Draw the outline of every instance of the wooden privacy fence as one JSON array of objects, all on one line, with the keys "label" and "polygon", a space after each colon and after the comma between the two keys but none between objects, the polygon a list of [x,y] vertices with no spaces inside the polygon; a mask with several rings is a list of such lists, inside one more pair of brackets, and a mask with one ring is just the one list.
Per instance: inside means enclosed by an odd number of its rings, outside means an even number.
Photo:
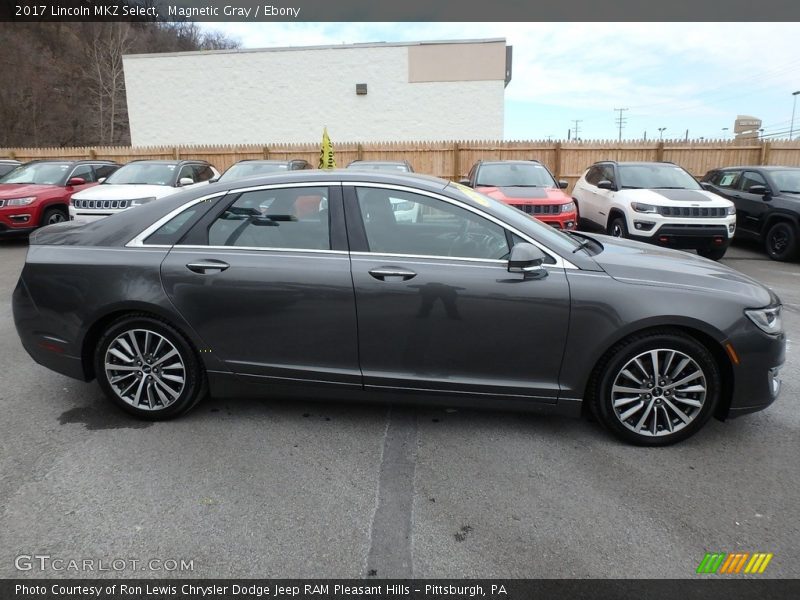
[{"label": "wooden privacy fence", "polygon": [[[541,161],[559,178],[568,180],[571,187],[589,165],[599,160],[668,161],[676,163],[698,177],[715,167],[743,165],[775,165],[800,166],[800,141],[700,141],[588,141],[576,142],[554,141],[457,141],[343,143],[337,144],[333,141],[337,165],[343,167],[353,160],[408,160],[417,172],[454,180],[464,177],[476,160],[533,159]],[[37,159],[110,159],[122,163],[139,159],[166,159],[189,158],[206,160],[222,171],[241,159],[304,159],[317,166],[320,144],[274,144],[262,145],[213,145],[145,147],[0,148],[0,156],[25,161]]]}]

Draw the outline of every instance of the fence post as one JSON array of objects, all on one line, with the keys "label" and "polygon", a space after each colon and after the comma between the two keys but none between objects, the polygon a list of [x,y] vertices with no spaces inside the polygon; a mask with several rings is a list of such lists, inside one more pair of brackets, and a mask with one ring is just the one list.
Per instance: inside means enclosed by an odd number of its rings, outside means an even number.
[{"label": "fence post", "polygon": [[562,169],[562,144],[560,141],[555,144],[554,169],[556,180],[561,179],[562,175],[561,173]]},{"label": "fence post", "polygon": [[453,142],[453,181],[457,181],[461,178],[460,167],[460,147],[458,142]]},{"label": "fence post", "polygon": [[664,142],[660,140],[656,148],[656,161],[659,162],[663,162],[664,158]]},{"label": "fence post", "polygon": [[264,160],[269,159],[270,154],[270,150],[268,146],[264,146],[263,148],[262,146],[262,153]]},{"label": "fence post", "polygon": [[173,156],[176,160],[180,158],[180,154],[179,149],[176,145],[174,148],[173,146]]},{"label": "fence post", "polygon": [[89,151],[89,158],[92,160],[96,160],[97,158],[97,153],[95,149],[94,148],[90,148]]},{"label": "fence post", "polygon": [[769,159],[771,144],[769,141],[762,141],[762,144],[760,156],[760,160],[759,165],[769,165]]},{"label": "fence post", "polygon": [[357,146],[357,160],[363,160],[363,147],[362,143],[358,143]]}]

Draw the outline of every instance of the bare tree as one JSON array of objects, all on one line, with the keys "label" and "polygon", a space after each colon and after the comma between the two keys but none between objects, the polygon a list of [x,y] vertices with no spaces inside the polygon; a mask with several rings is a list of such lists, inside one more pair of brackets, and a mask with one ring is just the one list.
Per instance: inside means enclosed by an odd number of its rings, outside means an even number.
[{"label": "bare tree", "polygon": [[125,89],[123,63],[123,55],[127,53],[131,46],[131,30],[129,24],[121,22],[103,24],[97,28],[89,49],[89,59],[91,70],[92,93],[95,103],[99,142],[113,144],[116,140],[116,129],[121,111],[125,111]]}]

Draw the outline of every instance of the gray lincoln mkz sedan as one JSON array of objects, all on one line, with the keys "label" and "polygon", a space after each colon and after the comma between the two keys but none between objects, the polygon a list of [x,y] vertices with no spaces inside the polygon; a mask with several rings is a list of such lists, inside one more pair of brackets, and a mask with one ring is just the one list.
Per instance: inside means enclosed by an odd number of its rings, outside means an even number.
[{"label": "gray lincoln mkz sedan", "polygon": [[[123,409],[146,419],[165,419],[185,412],[205,396],[289,395],[522,409],[578,415],[587,409],[616,436],[639,445],[664,445],[690,437],[713,415],[723,419],[763,409],[778,397],[785,344],[779,299],[763,285],[729,268],[693,255],[600,235],[566,234],[468,188],[439,179],[348,170],[294,172],[219,183],[175,195],[89,224],[65,223],[44,228],[32,236],[26,263],[13,296],[14,319],[24,347],[38,363],[82,381],[97,378],[106,395]],[[397,211],[417,210],[425,217],[416,221],[396,218]]]}]

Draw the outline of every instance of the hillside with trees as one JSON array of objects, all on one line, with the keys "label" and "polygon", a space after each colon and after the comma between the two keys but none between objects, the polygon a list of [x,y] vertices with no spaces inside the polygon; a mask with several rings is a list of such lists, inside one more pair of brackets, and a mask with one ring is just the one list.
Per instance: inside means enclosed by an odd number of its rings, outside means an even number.
[{"label": "hillside with trees", "polygon": [[204,30],[192,22],[169,23],[144,21],[131,23],[0,23],[0,114],[0,147],[21,147],[125,145],[130,143],[122,55],[130,54],[225,49],[238,47],[239,43],[216,32]]}]

